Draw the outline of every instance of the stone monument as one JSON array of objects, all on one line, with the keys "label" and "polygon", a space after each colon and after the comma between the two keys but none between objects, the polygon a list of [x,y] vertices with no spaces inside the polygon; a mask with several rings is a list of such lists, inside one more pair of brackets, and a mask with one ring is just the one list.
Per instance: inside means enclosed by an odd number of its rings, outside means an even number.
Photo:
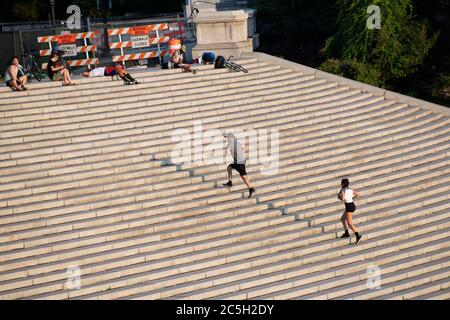
[{"label": "stone monument", "polygon": [[226,58],[231,55],[238,57],[243,53],[253,51],[253,42],[248,35],[248,14],[243,10],[221,11],[217,11],[215,0],[207,1],[199,1],[193,0],[193,7],[198,8],[198,15],[192,20],[195,24],[197,43],[192,52],[193,57],[197,57],[201,56],[203,52],[211,51],[218,55],[224,55]]}]

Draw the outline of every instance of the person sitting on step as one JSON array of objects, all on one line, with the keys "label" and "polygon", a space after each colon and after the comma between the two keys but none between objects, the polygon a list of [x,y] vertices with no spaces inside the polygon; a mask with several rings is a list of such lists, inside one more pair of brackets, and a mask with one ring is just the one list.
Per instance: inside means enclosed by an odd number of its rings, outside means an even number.
[{"label": "person sitting on step", "polygon": [[192,68],[193,67],[189,64],[184,63],[184,54],[187,50],[185,45],[181,46],[181,49],[174,51],[170,58],[170,62],[173,66],[175,68],[180,68],[184,70],[182,71],[189,72],[193,72],[193,74],[197,74],[197,70]]},{"label": "person sitting on step", "polygon": [[75,83],[71,80],[70,73],[68,68],[65,64],[64,60],[62,57],[63,52],[57,50],[52,50],[47,66],[47,72],[50,80],[55,81],[62,81],[64,86],[75,85]]},{"label": "person sitting on step", "polygon": [[5,77],[4,78],[7,86],[11,88],[12,88],[13,91],[23,91],[28,89],[24,86],[27,82],[27,76],[23,67],[19,64],[19,60],[17,56],[14,56],[11,60],[11,64],[7,69],[5,73]]}]

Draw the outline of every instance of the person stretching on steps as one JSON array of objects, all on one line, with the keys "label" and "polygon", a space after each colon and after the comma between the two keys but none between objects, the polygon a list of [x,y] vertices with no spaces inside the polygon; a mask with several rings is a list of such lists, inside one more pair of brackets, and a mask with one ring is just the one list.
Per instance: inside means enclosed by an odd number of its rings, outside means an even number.
[{"label": "person stretching on steps", "polygon": [[245,150],[241,143],[235,138],[234,134],[230,133],[224,136],[227,140],[228,144],[227,147],[233,159],[233,163],[227,167],[229,181],[225,184],[223,184],[224,186],[231,187],[233,186],[232,179],[232,169],[236,170],[239,174],[249,190],[249,199],[255,191],[255,188],[252,187],[250,179],[246,172],[245,159]]},{"label": "person stretching on steps", "polygon": [[124,84],[129,85],[136,84],[140,84],[140,82],[133,78],[125,68],[119,64],[114,65],[116,66],[108,67],[98,67],[92,70],[83,72],[81,76],[88,77],[101,77],[110,76],[112,77],[117,75],[118,76],[123,80]]},{"label": "person stretching on steps", "polygon": [[349,188],[349,180],[344,178],[341,182],[341,190],[338,195],[338,199],[343,202],[344,202],[345,206],[345,211],[341,217],[341,221],[344,227],[345,233],[340,238],[346,238],[350,237],[348,227],[350,227],[356,236],[356,244],[358,244],[362,237],[357,231],[355,225],[354,227],[352,216],[356,209],[355,204],[353,200],[354,198],[359,197],[359,193]]}]

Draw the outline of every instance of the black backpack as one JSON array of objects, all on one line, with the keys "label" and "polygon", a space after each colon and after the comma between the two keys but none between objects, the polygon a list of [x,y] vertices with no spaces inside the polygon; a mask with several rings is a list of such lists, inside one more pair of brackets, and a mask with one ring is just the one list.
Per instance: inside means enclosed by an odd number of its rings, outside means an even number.
[{"label": "black backpack", "polygon": [[215,69],[220,69],[225,68],[225,61],[226,61],[224,57],[222,56],[218,56],[216,60],[215,61]]}]

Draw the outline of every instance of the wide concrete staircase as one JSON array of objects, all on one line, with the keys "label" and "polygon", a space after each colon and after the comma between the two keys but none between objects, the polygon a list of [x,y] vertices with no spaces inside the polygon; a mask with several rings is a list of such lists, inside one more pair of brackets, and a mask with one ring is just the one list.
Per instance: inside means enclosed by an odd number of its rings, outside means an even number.
[{"label": "wide concrete staircase", "polygon": [[[122,82],[109,79],[77,79],[78,86],[61,88],[59,83],[29,84],[30,91],[14,93],[3,87],[0,92],[0,299],[450,299],[450,117],[444,113],[406,104],[292,69],[270,61],[247,57],[238,61],[250,71],[246,74],[201,67],[196,76],[175,70],[136,73],[143,85],[123,87]],[[226,180],[225,164],[176,164],[169,160],[175,144],[171,136],[176,128],[192,132],[194,121],[202,121],[204,130],[271,129],[280,131],[279,173],[265,176],[256,164],[247,168],[258,191],[250,200],[242,182],[235,176],[232,190],[221,186]],[[340,181],[345,176],[362,195],[354,220],[364,238],[356,247],[353,239],[339,239],[342,229],[339,219],[344,207],[336,199]],[[68,286],[72,267],[80,268],[80,289]],[[372,290],[369,284],[373,265],[379,269],[380,287]]]}]

